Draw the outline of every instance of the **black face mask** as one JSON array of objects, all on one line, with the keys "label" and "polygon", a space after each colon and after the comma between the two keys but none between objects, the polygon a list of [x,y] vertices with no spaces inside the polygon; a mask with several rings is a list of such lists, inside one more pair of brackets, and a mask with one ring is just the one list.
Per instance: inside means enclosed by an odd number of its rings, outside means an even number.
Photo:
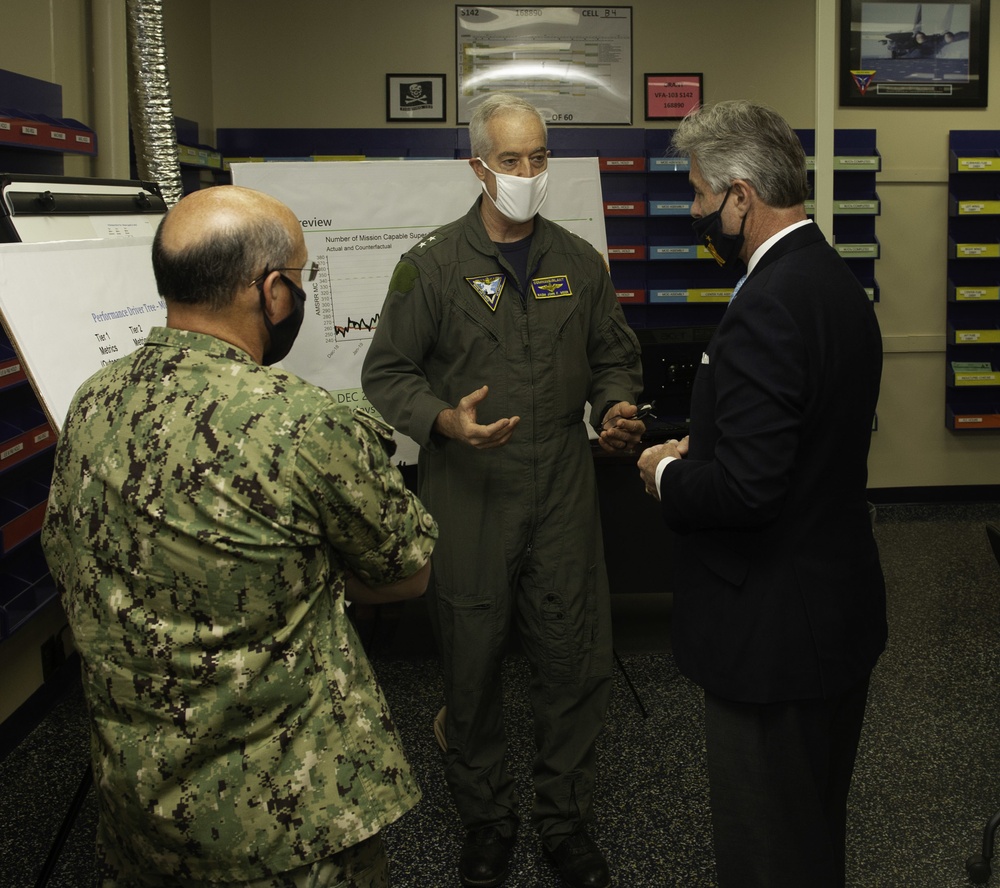
[{"label": "black face mask", "polygon": [[262,358],[263,365],[272,365],[287,356],[297,336],[304,318],[306,299],[305,291],[284,275],[280,274],[281,278],[293,294],[295,304],[291,313],[276,324],[272,323],[265,308],[265,299],[263,289],[263,281],[259,284],[261,305],[265,325],[270,337],[270,343]]},{"label": "black face mask", "polygon": [[743,233],[747,215],[743,216],[739,233],[734,235],[724,233],[722,227],[721,214],[732,188],[728,189],[719,209],[699,219],[694,220],[692,225],[697,235],[703,242],[718,264],[722,267],[730,266],[738,257],[744,243]]}]

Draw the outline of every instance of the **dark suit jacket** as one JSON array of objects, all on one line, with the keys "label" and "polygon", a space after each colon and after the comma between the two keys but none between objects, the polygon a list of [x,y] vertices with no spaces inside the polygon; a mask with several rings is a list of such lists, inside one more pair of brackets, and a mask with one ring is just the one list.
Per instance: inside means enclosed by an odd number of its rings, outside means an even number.
[{"label": "dark suit jacket", "polygon": [[689,455],[666,466],[659,485],[665,522],[679,534],[674,570],[673,650],[681,671],[711,693],[736,701],[759,703],[828,697],[848,689],[868,675],[886,643],[884,583],[867,507],[867,459],[882,366],[881,336],[872,304],[852,273],[813,223],[790,232],[768,250],[731,303],[704,354],[692,393]]}]

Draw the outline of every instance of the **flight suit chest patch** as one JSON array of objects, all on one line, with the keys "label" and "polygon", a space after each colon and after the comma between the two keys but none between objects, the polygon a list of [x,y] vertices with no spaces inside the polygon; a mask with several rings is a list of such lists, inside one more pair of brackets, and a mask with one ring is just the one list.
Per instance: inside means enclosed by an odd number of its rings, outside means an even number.
[{"label": "flight suit chest patch", "polygon": [[572,296],[572,290],[567,275],[556,275],[547,277],[532,279],[531,284],[531,289],[536,299],[545,299]]},{"label": "flight suit chest patch", "polygon": [[465,279],[483,300],[491,310],[495,312],[501,296],[506,280],[506,274],[493,274],[476,277],[466,277]]}]

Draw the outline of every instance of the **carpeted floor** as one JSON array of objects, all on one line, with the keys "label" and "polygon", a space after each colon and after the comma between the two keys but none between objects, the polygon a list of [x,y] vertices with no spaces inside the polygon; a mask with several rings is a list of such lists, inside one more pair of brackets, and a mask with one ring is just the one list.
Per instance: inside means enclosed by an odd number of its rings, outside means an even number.
[{"label": "carpeted floor", "polygon": [[[850,803],[848,883],[855,888],[958,888],[969,885],[963,861],[980,846],[984,823],[1000,805],[1000,572],[982,529],[986,521],[1000,522],[1000,505],[879,506],[876,528],[889,590],[890,644],[875,673]],[[669,596],[642,594],[614,596],[616,650],[620,656],[610,712],[599,746],[598,842],[608,855],[617,888],[715,888],[704,757],[701,692],[678,674],[669,652]],[[415,601],[370,633],[374,661],[424,791],[422,804],[387,831],[394,888],[450,888],[459,884],[454,870],[462,833],[444,783],[431,723],[441,703],[441,684],[421,605]],[[67,687],[40,725],[0,762],[0,887],[32,886],[86,765],[86,723],[77,681],[67,680]],[[519,774],[523,822],[508,887],[543,888],[560,884],[529,825],[531,740],[526,693],[527,667],[515,650],[506,668],[506,701],[512,768]],[[49,885],[89,887],[96,808],[91,790],[74,825]]]}]

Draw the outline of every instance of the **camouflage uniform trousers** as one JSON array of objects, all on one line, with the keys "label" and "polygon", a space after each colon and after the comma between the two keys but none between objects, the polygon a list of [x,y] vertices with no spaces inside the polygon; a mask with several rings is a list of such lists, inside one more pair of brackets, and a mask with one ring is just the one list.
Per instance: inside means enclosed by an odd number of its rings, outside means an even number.
[{"label": "camouflage uniform trousers", "polygon": [[126,871],[117,864],[107,848],[101,848],[98,855],[99,876],[97,884],[101,888],[389,888],[389,875],[388,860],[381,834],[376,835],[327,858],[278,875],[249,881],[227,882],[207,882],[153,874],[139,874]]}]

